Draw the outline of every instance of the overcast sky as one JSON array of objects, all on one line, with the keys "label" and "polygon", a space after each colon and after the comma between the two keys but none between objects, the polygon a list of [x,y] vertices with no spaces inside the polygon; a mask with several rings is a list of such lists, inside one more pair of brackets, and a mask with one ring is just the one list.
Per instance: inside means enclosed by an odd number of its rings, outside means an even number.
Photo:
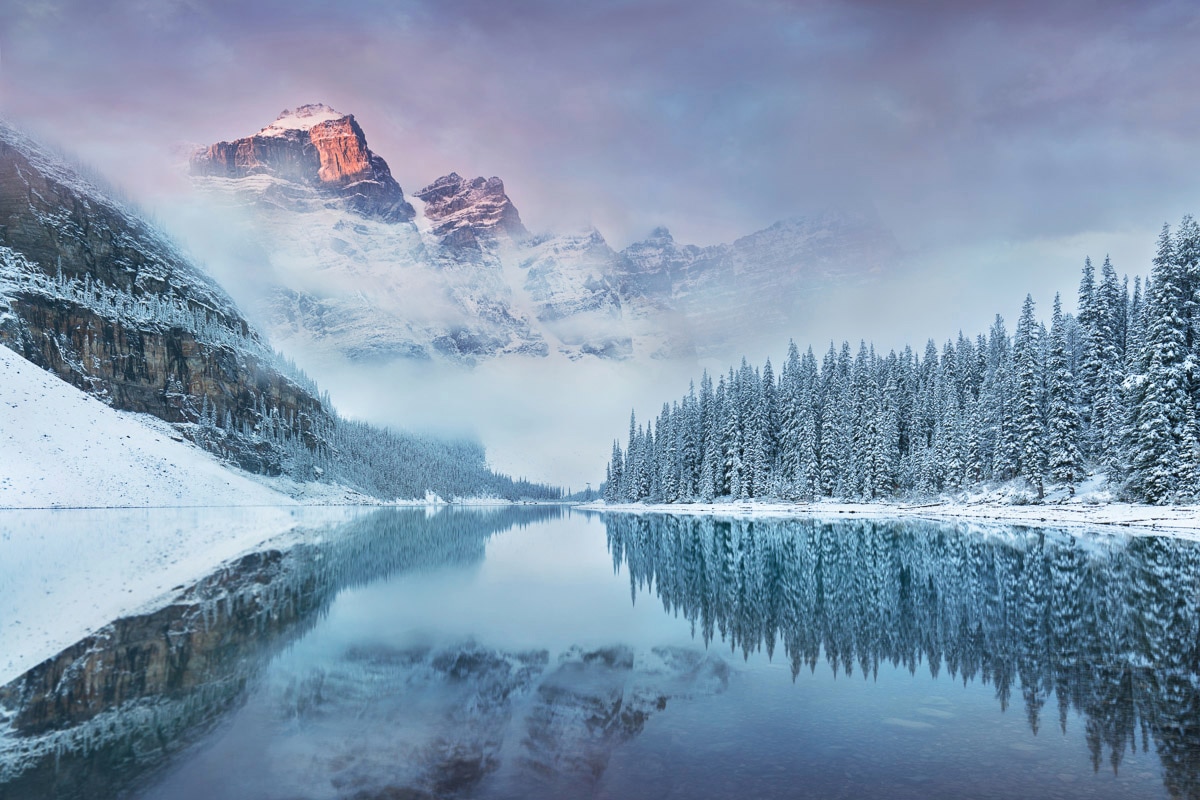
[{"label": "overcast sky", "polygon": [[1196,209],[1200,118],[1194,83],[1200,71],[1200,28],[1194,3],[996,2],[661,2],[438,0],[329,3],[312,0],[257,0],[253,3],[193,0],[2,0],[0,18],[0,112],[21,126],[54,137],[139,194],[166,189],[161,165],[181,143],[205,143],[250,134],[288,107],[319,100],[356,115],[408,193],[448,171],[501,176],[533,229],[595,223],[620,247],[663,222],[685,240],[709,243],[758,229],[783,216],[826,205],[871,205],[911,250],[994,239],[1019,240],[1151,226]]},{"label": "overcast sky", "polygon": [[[914,259],[903,283],[807,330],[813,339],[873,337],[883,348],[983,330],[998,310],[1014,320],[1023,294],[1031,290],[1045,309],[1055,289],[1072,308],[1081,260],[1110,253],[1121,272],[1144,273],[1160,224],[1200,210],[1199,14],[1193,2],[844,2],[414,0],[332,3],[309,0],[0,0],[0,115],[75,152],[155,210],[181,189],[182,146],[248,136],[288,107],[318,101],[355,115],[408,194],[449,171],[502,177],[526,224],[535,231],[595,224],[618,249],[665,223],[679,240],[704,244],[729,240],[791,215],[832,205],[874,211]],[[925,297],[907,313],[904,299]]]}]

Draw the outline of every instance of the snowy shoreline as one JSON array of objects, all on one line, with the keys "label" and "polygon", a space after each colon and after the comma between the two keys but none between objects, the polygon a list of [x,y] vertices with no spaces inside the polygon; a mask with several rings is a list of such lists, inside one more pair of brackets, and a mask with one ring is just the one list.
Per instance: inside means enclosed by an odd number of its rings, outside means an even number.
[{"label": "snowy shoreline", "polygon": [[923,519],[948,522],[969,522],[985,525],[1046,527],[1060,529],[1098,529],[1113,533],[1166,535],[1200,540],[1200,506],[1155,506],[1114,502],[1092,505],[1078,502],[1017,505],[988,502],[967,503],[948,501],[909,504],[894,502],[817,502],[751,501],[716,503],[653,504],[635,503],[609,504],[602,501],[594,501],[575,508],[606,513],[647,513],[745,518],[872,519]]}]

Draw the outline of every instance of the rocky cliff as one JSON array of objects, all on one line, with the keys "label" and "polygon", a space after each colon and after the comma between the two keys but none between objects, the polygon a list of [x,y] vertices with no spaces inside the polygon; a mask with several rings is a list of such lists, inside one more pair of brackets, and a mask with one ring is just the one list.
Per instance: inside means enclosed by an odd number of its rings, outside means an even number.
[{"label": "rocky cliff", "polygon": [[[204,417],[220,420],[230,432],[258,427],[267,415],[285,421],[293,434],[310,439],[329,418],[310,384],[285,368],[224,292],[157,231],[57,158],[8,126],[0,122],[0,342],[85,391],[98,395],[117,409],[144,412],[178,424],[186,434]],[[215,448],[250,471],[278,473],[281,455],[268,445],[223,435]]]},{"label": "rocky cliff", "polygon": [[503,182],[497,177],[467,180],[455,173],[449,173],[417,192],[415,196],[424,203],[423,215],[433,226],[433,233],[441,238],[443,242],[456,246],[468,246],[478,243],[479,237],[495,238],[499,236],[506,236],[512,239],[522,239],[528,235],[516,208],[505,192]]},{"label": "rocky cliff", "polygon": [[412,220],[414,212],[384,160],[369,149],[362,129],[352,115],[343,115],[324,105],[315,104],[284,111],[273,123],[252,136],[229,142],[219,142],[195,153],[190,160],[193,175],[232,178],[267,175],[318,189],[325,197],[339,199],[350,209],[362,216],[393,222]]},{"label": "rocky cliff", "polygon": [[509,355],[544,356],[556,350],[572,358],[663,358],[721,353],[744,342],[747,331],[788,330],[826,299],[896,267],[901,255],[895,241],[877,221],[865,215],[835,214],[786,220],[730,243],[703,247],[678,243],[664,227],[618,253],[598,230],[530,234],[500,178],[443,176],[414,193],[415,214],[367,218],[330,202],[321,177],[328,159],[316,153],[319,131],[350,122],[363,152],[369,153],[354,120],[318,104],[291,112],[253,137],[211,146],[191,162],[196,187],[217,203],[236,206],[248,237],[257,242],[266,262],[256,272],[263,282],[243,299],[270,298],[258,308],[274,339],[285,345],[330,350],[353,359],[444,358],[465,363]]}]

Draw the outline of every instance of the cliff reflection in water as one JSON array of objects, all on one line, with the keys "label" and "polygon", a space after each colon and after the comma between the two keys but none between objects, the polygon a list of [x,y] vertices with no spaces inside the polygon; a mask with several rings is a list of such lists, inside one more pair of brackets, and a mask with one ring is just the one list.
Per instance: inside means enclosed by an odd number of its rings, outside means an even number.
[{"label": "cliff reflection in water", "polygon": [[763,647],[771,656],[780,643],[794,675],[825,660],[836,673],[875,675],[882,663],[993,684],[1002,710],[1018,695],[1035,734],[1050,714],[1065,731],[1071,707],[1082,713],[1095,770],[1107,762],[1116,772],[1127,749],[1154,748],[1164,766],[1166,787],[1174,797],[1200,797],[1200,547],[1194,542],[1155,537],[1087,536],[1014,528],[999,536],[911,522],[828,523],[791,520],[745,520],[609,514],[605,518],[609,546],[616,568],[627,567],[635,600],[639,588],[656,593],[667,611],[685,617],[706,644],[718,637],[746,655]]},{"label": "cliff reflection in water", "polygon": [[428,518],[423,510],[379,510],[328,533],[316,543],[251,554],[227,566],[182,593],[172,604],[156,612],[118,620],[0,689],[0,798],[101,798],[123,792],[210,729],[245,700],[249,684],[275,653],[310,629],[340,591],[400,572],[483,561],[487,539],[499,531],[561,516],[560,508],[502,508],[487,512],[445,510]]}]

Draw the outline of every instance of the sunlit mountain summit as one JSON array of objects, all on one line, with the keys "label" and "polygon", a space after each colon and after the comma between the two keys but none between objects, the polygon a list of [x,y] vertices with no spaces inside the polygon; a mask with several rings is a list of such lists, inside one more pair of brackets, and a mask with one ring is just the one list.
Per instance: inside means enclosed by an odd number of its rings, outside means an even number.
[{"label": "sunlit mountain summit", "polygon": [[837,212],[785,220],[726,244],[700,246],[677,243],[666,228],[657,228],[644,240],[617,251],[599,230],[544,232],[524,220],[499,177],[444,175],[406,197],[383,157],[371,151],[357,119],[320,103],[287,110],[256,134],[196,150],[190,160],[191,179],[203,198],[226,210],[247,255],[239,301],[252,310],[280,345],[328,352],[355,360],[434,359],[470,364],[503,356],[629,359],[702,355],[720,350],[744,336],[747,314],[774,327],[789,325],[834,291],[873,280],[897,265],[901,254],[893,237],[870,214]]}]

